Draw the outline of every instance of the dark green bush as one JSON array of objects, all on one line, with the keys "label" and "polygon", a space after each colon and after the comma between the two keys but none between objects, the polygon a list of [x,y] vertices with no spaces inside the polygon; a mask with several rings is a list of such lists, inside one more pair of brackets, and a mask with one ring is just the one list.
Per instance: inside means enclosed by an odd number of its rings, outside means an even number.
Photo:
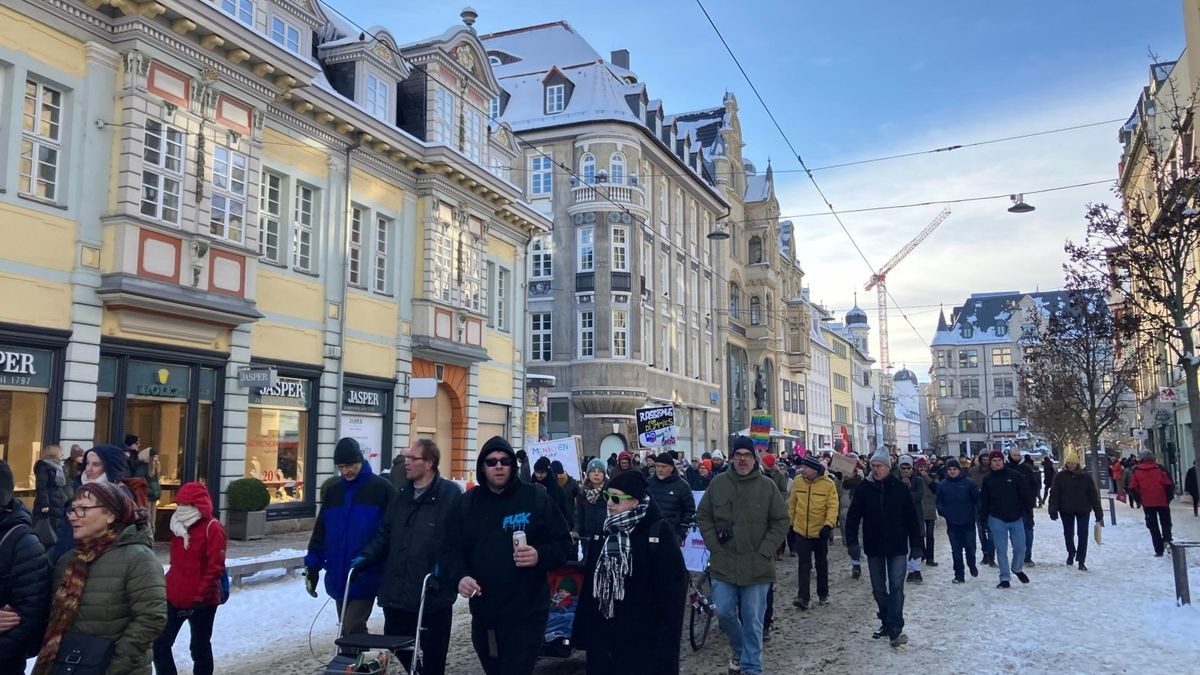
[{"label": "dark green bush", "polygon": [[270,494],[268,489],[262,481],[256,478],[248,477],[231,481],[227,491],[227,501],[229,510],[242,511],[260,511],[265,509],[270,502]]}]

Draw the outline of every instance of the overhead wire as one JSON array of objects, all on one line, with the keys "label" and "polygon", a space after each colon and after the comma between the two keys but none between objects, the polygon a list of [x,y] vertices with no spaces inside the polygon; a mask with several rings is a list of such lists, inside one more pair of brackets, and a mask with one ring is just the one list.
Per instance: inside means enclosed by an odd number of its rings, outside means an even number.
[{"label": "overhead wire", "polygon": [[[870,270],[873,276],[877,270],[871,263],[817,182],[813,174],[785,132],[767,103],[752,80],[701,0],[695,0],[699,7],[752,91],[803,170],[816,191],[824,202],[855,250]],[[929,344],[917,329],[905,312],[899,308],[899,304],[889,289],[884,288],[886,294],[910,327],[924,345],[928,348]]]}]

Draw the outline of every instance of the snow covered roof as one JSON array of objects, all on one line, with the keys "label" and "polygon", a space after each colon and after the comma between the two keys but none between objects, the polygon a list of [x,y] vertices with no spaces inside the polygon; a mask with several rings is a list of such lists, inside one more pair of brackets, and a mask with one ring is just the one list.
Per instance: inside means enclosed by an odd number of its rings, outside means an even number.
[{"label": "snow covered roof", "polygon": [[748,203],[766,201],[769,197],[771,188],[769,179],[767,175],[761,175],[753,174],[746,177],[746,191],[744,197],[744,201]]},{"label": "snow covered roof", "polygon": [[557,125],[586,121],[619,120],[642,123],[632,112],[624,97],[623,86],[602,63],[595,62],[559,69],[574,87],[562,113],[546,114],[544,106],[544,72],[540,72],[499,78],[500,84],[511,96],[500,118],[510,123],[515,132],[552,124]]},{"label": "snow covered roof", "polygon": [[479,36],[489,54],[500,52],[505,63],[492,66],[497,79],[532,73],[542,73],[557,65],[561,67],[602,61],[601,55],[564,20]]},{"label": "snow covered roof", "polygon": [[972,294],[963,305],[954,308],[943,329],[941,320],[931,345],[979,344],[1002,341],[1014,341],[1020,334],[1019,329],[1014,336],[1008,326],[1023,299],[1029,297],[1039,306],[1055,312],[1066,307],[1070,291],[1056,291],[1025,293],[1014,291],[978,293]]}]

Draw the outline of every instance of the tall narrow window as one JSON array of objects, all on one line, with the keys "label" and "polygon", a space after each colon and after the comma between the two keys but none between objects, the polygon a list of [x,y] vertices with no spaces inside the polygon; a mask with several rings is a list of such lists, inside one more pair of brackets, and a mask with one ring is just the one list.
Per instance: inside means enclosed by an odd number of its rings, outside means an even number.
[{"label": "tall narrow window", "polygon": [[619,153],[614,153],[610,159],[609,181],[614,184],[624,184],[626,175],[625,166],[625,159],[623,155]]},{"label": "tall narrow window", "polygon": [[272,17],[271,24],[271,38],[275,43],[296,54],[300,54],[300,34],[299,29],[278,17]]},{"label": "tall narrow window", "polygon": [[245,204],[247,185],[247,156],[218,145],[214,150],[213,187],[210,220],[210,235],[238,242],[242,241],[245,215]]},{"label": "tall narrow window", "polygon": [[590,358],[594,356],[595,338],[594,311],[579,311],[578,329],[579,337],[578,352],[580,358]]},{"label": "tall narrow window", "polygon": [[552,357],[552,325],[551,312],[530,314],[530,359],[536,361],[550,361]]},{"label": "tall narrow window", "polygon": [[485,144],[483,115],[473,108],[466,108],[465,113],[465,121],[463,153],[472,161],[481,165],[483,161],[483,151]]},{"label": "tall narrow window", "polygon": [[577,271],[582,272],[587,272],[594,271],[594,232],[593,227],[581,227],[578,231],[577,255],[578,263]]},{"label": "tall narrow window", "polygon": [[649,241],[643,238],[641,257],[641,272],[642,282],[645,289],[653,289],[653,244]]},{"label": "tall narrow window", "polygon": [[489,99],[488,115],[490,119],[498,122],[501,114],[500,106],[501,104],[501,100],[499,96],[494,96]]},{"label": "tall narrow window", "polygon": [[362,287],[362,277],[363,237],[363,209],[356,207],[352,207],[350,223],[349,261],[348,280],[351,286]]},{"label": "tall narrow window", "polygon": [[709,213],[705,212],[702,216],[701,231],[701,235],[706,238],[699,243],[702,250],[702,260],[705,265],[711,264],[711,243],[707,238],[708,233],[712,231],[711,221],[711,217]]},{"label": "tall narrow window", "polygon": [[506,268],[500,267],[496,271],[496,281],[493,300],[495,309],[494,314],[495,318],[494,320],[496,328],[502,331],[509,331],[508,320],[508,311],[506,305],[508,294],[509,272]]},{"label": "tall narrow window", "polygon": [[48,200],[56,199],[59,180],[59,169],[61,149],[61,135],[62,93],[41,83],[27,80],[25,84],[24,112],[20,152],[20,177],[19,192]]},{"label": "tall narrow window", "polygon": [[178,129],[164,125],[156,120],[147,119],[145,123],[141,206],[140,211],[142,215],[174,224],[179,222],[182,187],[184,152],[184,133]]},{"label": "tall narrow window", "polygon": [[562,112],[565,107],[565,85],[561,84],[546,86],[545,101],[546,114],[556,114]]},{"label": "tall narrow window", "polygon": [[534,237],[531,245],[529,274],[531,279],[547,279],[552,277],[552,256],[550,235],[539,235]]},{"label": "tall narrow window", "polygon": [[627,310],[612,310],[612,354],[613,358],[628,358],[628,334],[629,330]]},{"label": "tall narrow window", "polygon": [[373,249],[374,265],[374,277],[373,284],[375,292],[385,294],[390,292],[388,268],[388,258],[390,247],[392,221],[388,218],[380,216],[376,218]]},{"label": "tall narrow window", "polygon": [[698,256],[700,235],[699,235],[696,205],[694,202],[688,204],[687,215],[687,221],[689,229],[688,234],[688,241],[690,253],[694,257]]},{"label": "tall narrow window", "polygon": [[552,191],[552,171],[553,163],[549,157],[542,155],[535,155],[530,159],[531,179],[531,194],[536,196],[541,195],[550,195]]},{"label": "tall narrow window", "polygon": [[452,301],[453,287],[453,280],[457,269],[455,251],[455,238],[452,229],[436,234],[433,242],[435,267],[434,272],[435,296],[442,301],[447,303]]},{"label": "tall narrow window", "polygon": [[648,364],[653,363],[654,359],[653,334],[653,313],[647,309],[643,309],[642,314],[641,359]]},{"label": "tall narrow window", "polygon": [[611,245],[612,250],[611,259],[612,271],[623,272],[629,272],[628,261],[628,229],[624,227],[613,227],[611,235],[612,240]]},{"label": "tall narrow window", "polygon": [[585,184],[591,184],[595,183],[596,171],[596,164],[594,155],[587,153],[581,159],[580,167],[581,169],[580,173]]},{"label": "tall narrow window", "polygon": [[263,171],[260,180],[259,250],[259,254],[263,259],[276,263],[282,263],[280,255],[280,242],[283,218],[282,205],[282,178],[277,174]]},{"label": "tall narrow window", "polygon": [[316,189],[297,183],[295,194],[292,248],[293,266],[300,271],[314,272],[313,255],[313,238],[316,208]]},{"label": "tall narrow window", "polygon": [[453,93],[444,88],[437,88],[435,98],[434,133],[434,142],[453,147],[457,146],[454,130],[457,128],[456,101]]},{"label": "tall narrow window", "polygon": [[675,245],[682,250],[684,245],[684,222],[682,191],[677,190],[673,200],[673,206],[671,215]]},{"label": "tall narrow window", "polygon": [[386,82],[378,78],[373,74],[368,74],[367,79],[365,108],[368,113],[377,118],[386,121],[390,121],[389,93],[390,87]]}]

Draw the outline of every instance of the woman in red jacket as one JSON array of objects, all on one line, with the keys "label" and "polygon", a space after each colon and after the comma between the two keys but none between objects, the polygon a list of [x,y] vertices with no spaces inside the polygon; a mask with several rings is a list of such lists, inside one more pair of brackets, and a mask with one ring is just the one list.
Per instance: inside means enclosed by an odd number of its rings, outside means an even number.
[{"label": "woman in red jacket", "polygon": [[168,605],[167,626],[154,645],[154,665],[158,675],[177,675],[171,648],[184,621],[189,623],[191,638],[190,648],[194,675],[212,675],[214,669],[211,640],[216,610],[222,600],[221,579],[225,564],[226,533],[220,522],[212,517],[212,501],[205,485],[199,481],[183,484],[176,496],[177,509],[169,524],[174,536],[170,551],[170,568],[166,574],[166,593]]}]

